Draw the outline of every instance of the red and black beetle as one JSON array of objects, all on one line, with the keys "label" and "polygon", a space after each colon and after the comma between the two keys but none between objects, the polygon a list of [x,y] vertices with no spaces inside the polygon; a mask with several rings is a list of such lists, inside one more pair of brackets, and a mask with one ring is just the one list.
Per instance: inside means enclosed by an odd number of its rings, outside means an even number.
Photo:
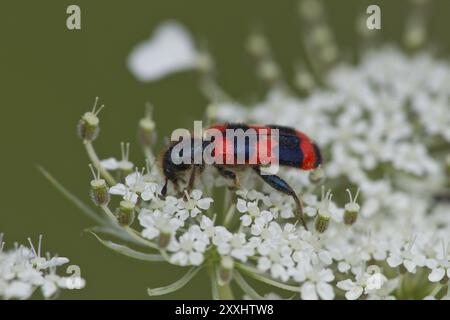
[{"label": "red and black beetle", "polygon": [[[211,125],[206,131],[213,129],[221,134],[221,138],[198,142],[198,138],[191,137],[191,150],[188,163],[175,164],[173,160],[172,155],[180,141],[170,144],[163,152],[161,158],[162,168],[166,181],[162,193],[166,194],[168,181],[172,182],[177,189],[179,181],[183,181],[182,176],[191,169],[188,185],[188,191],[193,187],[196,174],[202,172],[205,164],[194,164],[194,156],[196,152],[202,152],[213,144],[213,155],[218,159],[224,160],[212,164],[222,176],[233,181],[237,187],[238,179],[235,170],[241,167],[251,167],[264,181],[277,190],[293,197],[297,205],[299,217],[306,228],[303,218],[303,210],[302,203],[288,183],[275,174],[262,174],[261,169],[266,164],[260,155],[260,149],[265,147],[269,157],[276,157],[275,153],[271,154],[271,148],[277,144],[278,165],[307,170],[318,168],[322,163],[321,152],[315,143],[304,133],[289,127],[274,125],[268,125],[262,126],[237,123],[225,123]],[[242,146],[237,145],[237,139],[229,138],[227,134],[229,130],[244,132],[251,128],[256,134],[255,139],[245,139]],[[277,142],[272,141],[272,133],[273,129],[277,129]],[[195,139],[197,139],[197,151],[195,147]],[[240,163],[237,158],[245,160]]]}]

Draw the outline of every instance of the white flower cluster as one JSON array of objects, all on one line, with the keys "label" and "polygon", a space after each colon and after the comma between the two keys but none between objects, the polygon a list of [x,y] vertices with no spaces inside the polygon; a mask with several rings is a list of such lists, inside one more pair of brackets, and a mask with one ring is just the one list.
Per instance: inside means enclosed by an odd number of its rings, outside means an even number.
[{"label": "white flower cluster", "polygon": [[60,289],[80,289],[84,287],[85,283],[84,279],[76,275],[67,277],[59,276],[56,272],[57,267],[61,266],[69,262],[69,258],[53,256],[52,258],[48,252],[45,257],[41,255],[41,243],[42,237],[39,238],[39,244],[36,251],[29,238],[30,247],[15,244],[15,249],[5,250],[2,240],[2,234],[0,234],[0,298],[5,299],[29,299],[35,291],[39,288],[44,298],[51,298],[56,296]]},{"label": "white flower cluster", "polygon": [[[110,185],[109,193],[123,197],[116,219],[136,234],[152,248],[160,251],[162,259],[174,264],[195,267],[173,285],[150,291],[167,293],[191,279],[200,267],[208,267],[213,279],[218,268],[219,287],[235,280],[247,297],[265,299],[244,281],[242,274],[284,290],[297,293],[301,299],[362,299],[449,298],[450,256],[450,204],[437,200],[436,195],[449,189],[450,111],[450,64],[435,59],[430,53],[407,55],[395,48],[383,47],[363,55],[358,65],[338,64],[322,75],[325,86],[319,89],[310,84],[306,98],[295,97],[280,79],[281,73],[260,75],[271,88],[264,100],[252,106],[243,106],[229,98],[217,85],[206,68],[199,71],[207,74],[205,91],[211,100],[211,106],[207,111],[207,119],[219,121],[285,125],[305,132],[315,140],[322,151],[325,166],[319,169],[327,179],[320,189],[321,175],[317,171],[310,174],[294,169],[282,169],[280,174],[303,199],[307,230],[298,222],[293,199],[274,190],[249,173],[239,173],[240,189],[235,191],[226,187],[226,182],[207,168],[196,181],[194,190],[177,194],[173,189],[164,198],[161,193],[164,180],[155,166],[149,166],[146,173],[136,171],[117,184],[105,170],[122,170],[119,161],[110,159],[95,166]],[[266,42],[260,36],[251,48],[261,67],[274,63]],[[153,163],[151,139],[154,122],[151,126],[141,126],[147,163]],[[82,139],[92,143],[98,125],[82,119],[86,129]],[[97,196],[97,202],[111,218],[115,216],[107,207],[107,196]],[[135,210],[139,226],[133,225]],[[105,180],[96,180],[98,185],[105,186]],[[174,54],[173,66],[178,61]],[[94,164],[97,157],[90,157]],[[222,201],[225,208],[218,208]],[[324,192],[330,186],[333,191]]]},{"label": "white flower cluster", "polygon": [[[336,267],[334,279],[351,278],[337,283],[337,287],[346,291],[347,299],[354,299],[364,295],[370,298],[391,297],[392,291],[400,287],[403,276],[393,275],[391,268],[400,268],[401,273],[418,274],[417,268],[424,269],[429,282],[448,284],[450,256],[447,244],[450,239],[450,206],[445,203],[436,202],[433,196],[449,186],[448,168],[445,159],[450,149],[450,66],[444,62],[436,61],[430,54],[424,53],[410,57],[393,48],[383,48],[366,55],[358,66],[340,65],[331,70],[328,76],[329,89],[316,91],[304,100],[275,89],[269,93],[266,100],[248,109],[236,104],[226,103],[217,107],[218,120],[264,123],[274,123],[290,126],[306,132],[316,140],[321,147],[325,156],[325,170],[328,183],[338,189],[346,188],[349,182],[359,188],[361,193],[361,220],[351,229],[332,228],[317,241],[329,253]],[[383,268],[383,272],[368,273],[364,266],[376,264]],[[292,183],[300,188],[304,181],[291,177]],[[414,297],[425,297],[426,287]],[[310,196],[306,194],[303,199],[308,203]],[[303,261],[312,256],[307,254]]]},{"label": "white flower cluster", "polygon": [[[200,189],[195,189],[179,197],[169,195],[164,198],[160,195],[161,186],[148,179],[149,175],[142,175],[136,172],[126,177],[126,184],[118,184],[110,188],[110,193],[120,195],[137,203],[139,198],[138,221],[142,228],[141,235],[167,251],[170,263],[183,266],[189,265],[200,266],[213,252],[223,258],[232,258],[239,263],[243,263],[268,276],[282,282],[292,281],[304,284],[299,289],[303,298],[320,298],[329,299],[334,297],[333,287],[328,283],[335,279],[330,267],[333,261],[332,241],[329,236],[330,243],[324,241],[321,234],[315,231],[307,231],[298,225],[294,216],[295,204],[290,198],[275,191],[264,193],[251,189],[241,189],[235,192],[236,203],[229,203],[228,214],[234,217],[226,224],[219,224],[216,220],[225,218],[211,206],[213,199],[205,196]],[[326,210],[337,224],[341,223],[344,210],[339,208],[333,203],[318,201],[314,194],[308,193],[306,210],[311,221],[321,207]],[[339,239],[337,231],[332,232]]]}]

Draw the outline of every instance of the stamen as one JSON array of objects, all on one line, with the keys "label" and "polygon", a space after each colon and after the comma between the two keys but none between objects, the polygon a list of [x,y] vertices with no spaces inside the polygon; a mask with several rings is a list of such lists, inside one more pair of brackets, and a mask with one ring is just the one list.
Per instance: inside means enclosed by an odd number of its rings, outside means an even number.
[{"label": "stamen", "polygon": [[360,192],[360,188],[358,188],[356,192],[355,199],[354,197],[354,202],[356,202]]},{"label": "stamen", "polygon": [[41,254],[41,248],[43,235],[41,233],[39,236],[38,251],[38,255],[40,258]]},{"label": "stamen", "polygon": [[128,162],[129,158],[130,150],[130,143],[121,142],[120,144],[121,146],[121,153],[122,161],[124,161]]},{"label": "stamen", "polygon": [[27,238],[27,239],[30,245],[32,251],[35,257],[35,258],[39,258],[38,257],[37,253],[34,247],[30,237]]},{"label": "stamen", "polygon": [[92,109],[92,113],[95,114],[95,112],[99,98],[100,97],[96,96],[94,104]]},{"label": "stamen", "polygon": [[152,117],[154,106],[148,101],[147,100],[146,105],[145,117],[150,120],[152,119]]}]

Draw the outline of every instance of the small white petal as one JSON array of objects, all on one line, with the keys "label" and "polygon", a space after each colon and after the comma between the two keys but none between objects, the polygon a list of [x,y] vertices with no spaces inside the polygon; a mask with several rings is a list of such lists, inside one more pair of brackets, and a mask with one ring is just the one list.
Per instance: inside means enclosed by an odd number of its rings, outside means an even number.
[{"label": "small white petal", "polygon": [[445,269],[444,269],[440,267],[433,269],[431,273],[430,273],[428,277],[429,281],[434,282],[438,282],[443,279],[443,278],[445,275]]},{"label": "small white petal", "polygon": [[43,286],[41,287],[42,293],[45,298],[49,298],[55,294],[58,288],[54,282],[52,281],[46,280],[48,281],[45,281]]},{"label": "small white petal", "polygon": [[301,292],[301,298],[304,300],[318,300],[318,297],[316,292],[316,288],[314,284],[310,282],[305,282],[301,287],[300,294]]},{"label": "small white petal", "polygon": [[189,260],[192,265],[199,265],[203,262],[204,258],[202,254],[198,252],[191,252],[189,255]]},{"label": "small white petal", "polygon": [[159,236],[160,232],[158,229],[151,227],[153,228],[147,228],[142,231],[142,236],[148,239],[153,239]]},{"label": "small white petal", "polygon": [[339,272],[343,273],[347,272],[350,268],[350,265],[347,263],[342,261],[338,263],[338,268]]},{"label": "small white petal", "polygon": [[101,165],[107,170],[117,170],[118,168],[118,161],[114,158],[111,157],[111,158],[106,159],[101,161]]},{"label": "small white petal", "polygon": [[317,291],[321,299],[326,300],[330,300],[334,299],[335,294],[334,293],[333,287],[327,283],[323,282],[320,282],[316,285]]},{"label": "small white petal", "polygon": [[409,260],[405,260],[403,263],[403,264],[407,270],[407,271],[411,273],[415,273],[416,271],[416,265],[413,261]]},{"label": "small white petal", "polygon": [[350,290],[345,293],[345,295],[346,299],[351,300],[355,300],[359,298],[362,294],[363,292],[363,288],[358,286],[355,286]]},{"label": "small white petal", "polygon": [[193,217],[195,217],[200,213],[202,212],[197,208],[195,208],[191,210],[190,213],[191,217],[195,218]]},{"label": "small white petal", "polygon": [[211,198],[204,198],[197,201],[197,205],[200,209],[205,210],[209,209],[211,204],[213,201],[213,199]]},{"label": "small white petal", "polygon": [[197,200],[201,199],[203,192],[201,190],[195,189],[191,192],[191,197],[195,200]]},{"label": "small white petal", "polygon": [[120,183],[113,186],[109,189],[109,193],[115,195],[120,195],[124,196],[127,192],[127,189],[125,185]]},{"label": "small white petal", "polygon": [[387,261],[388,265],[393,268],[396,267],[397,267],[403,262],[400,256],[396,255],[392,255],[388,257],[386,261]]},{"label": "small white petal", "polygon": [[139,180],[141,176],[141,174],[137,172],[135,172],[130,174],[125,178],[125,182],[128,187],[133,187]]},{"label": "small white petal", "polygon": [[250,216],[248,214],[244,214],[246,215],[241,216],[240,220],[241,220],[243,226],[248,226],[252,224],[252,220]]},{"label": "small white petal", "polygon": [[237,210],[241,213],[246,213],[248,210],[247,206],[246,201],[242,200],[244,199],[239,198],[236,205]]},{"label": "small white petal", "polygon": [[355,285],[352,280],[348,279],[344,280],[337,283],[337,287],[340,289],[345,290],[343,291],[348,291],[354,288],[355,286]]}]

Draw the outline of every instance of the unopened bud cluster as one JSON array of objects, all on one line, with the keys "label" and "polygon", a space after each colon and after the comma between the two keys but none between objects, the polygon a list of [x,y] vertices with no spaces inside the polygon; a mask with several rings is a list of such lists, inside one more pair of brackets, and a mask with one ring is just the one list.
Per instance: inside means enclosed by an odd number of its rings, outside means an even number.
[{"label": "unopened bud cluster", "polygon": [[345,208],[344,217],[344,223],[348,225],[351,225],[355,223],[357,219],[360,209],[360,205],[356,202],[359,194],[359,189],[358,189],[354,198],[352,196],[350,190],[347,189],[350,198],[350,202],[345,205],[344,210]]},{"label": "unopened bud cluster", "polygon": [[223,256],[220,262],[219,272],[218,277],[219,275],[219,283],[220,285],[224,285],[228,284],[231,280],[232,278],[232,274],[234,266],[234,261],[231,257],[227,256]]},{"label": "unopened bud cluster", "polygon": [[155,123],[153,120],[152,115],[152,111],[153,107],[149,104],[148,103],[145,117],[140,120],[139,123],[138,130],[139,138],[142,145],[146,146],[150,146],[154,143],[155,139]]},{"label": "unopened bud cluster", "polygon": [[107,184],[105,180],[100,178],[100,173],[98,172],[96,173],[92,165],[90,165],[90,168],[94,178],[90,183],[90,194],[91,198],[95,205],[99,206],[108,205],[108,204],[110,200],[110,195],[109,193]]}]

